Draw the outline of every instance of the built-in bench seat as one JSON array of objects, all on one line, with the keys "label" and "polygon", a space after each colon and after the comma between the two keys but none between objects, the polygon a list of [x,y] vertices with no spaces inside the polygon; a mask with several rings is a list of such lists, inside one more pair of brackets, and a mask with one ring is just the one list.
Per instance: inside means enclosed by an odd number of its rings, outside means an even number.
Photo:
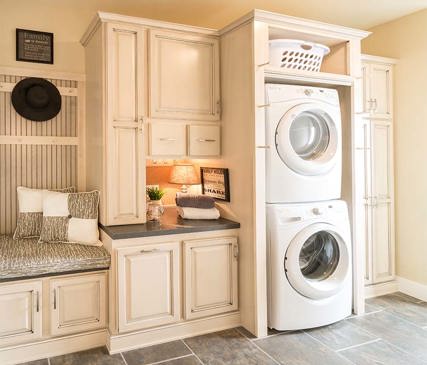
[{"label": "built-in bench seat", "polygon": [[0,281],[7,281],[37,277],[106,269],[110,267],[110,253],[103,247],[88,246],[76,244],[60,243],[38,243],[38,238],[13,240],[11,236],[0,236]]}]

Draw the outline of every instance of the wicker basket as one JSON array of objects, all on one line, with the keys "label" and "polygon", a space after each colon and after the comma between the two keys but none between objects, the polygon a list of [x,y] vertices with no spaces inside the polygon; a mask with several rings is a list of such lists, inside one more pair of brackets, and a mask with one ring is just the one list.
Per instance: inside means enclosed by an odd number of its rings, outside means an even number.
[{"label": "wicker basket", "polygon": [[330,52],[330,49],[326,46],[319,44],[297,40],[287,39],[278,39],[269,41],[270,53],[270,65],[283,68],[290,69],[308,71],[320,71],[321,64],[324,56]]}]

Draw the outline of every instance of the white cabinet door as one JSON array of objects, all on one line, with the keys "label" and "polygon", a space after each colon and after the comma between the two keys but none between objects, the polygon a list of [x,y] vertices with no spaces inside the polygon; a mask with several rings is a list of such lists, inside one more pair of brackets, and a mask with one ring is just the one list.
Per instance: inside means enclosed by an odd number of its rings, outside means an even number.
[{"label": "white cabinet door", "polygon": [[238,253],[237,239],[233,237],[223,238],[185,241],[184,246],[185,263],[184,274],[185,296],[185,318],[190,319],[213,315],[238,309],[237,259]]},{"label": "white cabinet door", "polygon": [[150,156],[184,156],[187,154],[186,147],[186,125],[180,124],[158,123],[150,123]]},{"label": "white cabinet door", "polygon": [[23,342],[33,341],[42,337],[42,281],[32,281],[30,282],[15,284],[7,284],[0,287],[0,346]]},{"label": "white cabinet door", "polygon": [[150,53],[149,57],[150,67],[150,117],[155,118],[201,120],[220,120],[219,109],[220,105],[219,86],[219,53],[218,40],[212,37],[199,35],[191,35],[169,31],[155,30],[150,30]]},{"label": "white cabinet door", "polygon": [[393,94],[392,74],[393,70],[393,66],[388,64],[383,64],[372,62],[363,62],[362,66],[363,88],[364,112],[369,113],[373,117],[385,119],[390,119],[392,116]]},{"label": "white cabinet door", "polygon": [[50,320],[51,335],[55,336],[87,331],[102,328],[106,326],[106,306],[107,300],[106,277],[105,273],[104,273],[50,280],[50,306],[51,322]]},{"label": "white cabinet door", "polygon": [[393,192],[393,141],[392,126],[391,122],[374,120],[371,123],[371,135],[372,191],[373,208],[372,213],[373,281],[377,283],[391,280],[395,277],[394,221]]},{"label": "white cabinet door", "polygon": [[180,291],[179,242],[162,243],[122,249],[118,249],[118,296],[119,318],[119,332],[123,332],[157,326],[175,322],[180,319]]},{"label": "white cabinet door", "polygon": [[106,150],[107,180],[107,201],[108,207],[107,222],[101,222],[105,225],[117,225],[122,224],[145,223],[146,219],[145,200],[145,160],[143,144],[143,131],[144,126],[143,119],[146,114],[146,42],[146,31],[136,27],[111,24],[107,24],[107,107]]},{"label": "white cabinet door", "polygon": [[188,138],[189,148],[189,155],[192,157],[199,157],[220,156],[220,127],[213,125],[206,126],[190,125],[189,128]]}]

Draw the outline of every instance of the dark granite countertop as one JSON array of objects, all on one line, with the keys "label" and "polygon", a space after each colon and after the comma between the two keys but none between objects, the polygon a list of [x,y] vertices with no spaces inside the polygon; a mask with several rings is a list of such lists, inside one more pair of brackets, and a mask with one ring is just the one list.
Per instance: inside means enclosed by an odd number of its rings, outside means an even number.
[{"label": "dark granite countertop", "polygon": [[166,207],[160,222],[148,222],[144,224],[140,224],[116,226],[104,226],[100,225],[100,228],[106,232],[113,240],[123,239],[145,237],[165,235],[188,233],[219,230],[240,228],[240,223],[235,222],[224,218],[220,218],[215,220],[195,220],[183,219],[177,215],[176,207]]}]

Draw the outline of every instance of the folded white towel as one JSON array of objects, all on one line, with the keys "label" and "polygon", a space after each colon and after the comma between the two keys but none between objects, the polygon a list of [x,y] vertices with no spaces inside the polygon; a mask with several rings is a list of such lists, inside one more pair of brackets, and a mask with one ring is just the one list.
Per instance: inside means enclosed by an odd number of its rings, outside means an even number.
[{"label": "folded white towel", "polygon": [[177,207],[178,214],[183,218],[186,219],[217,219],[220,217],[220,213],[217,208],[204,209],[188,207]]}]

